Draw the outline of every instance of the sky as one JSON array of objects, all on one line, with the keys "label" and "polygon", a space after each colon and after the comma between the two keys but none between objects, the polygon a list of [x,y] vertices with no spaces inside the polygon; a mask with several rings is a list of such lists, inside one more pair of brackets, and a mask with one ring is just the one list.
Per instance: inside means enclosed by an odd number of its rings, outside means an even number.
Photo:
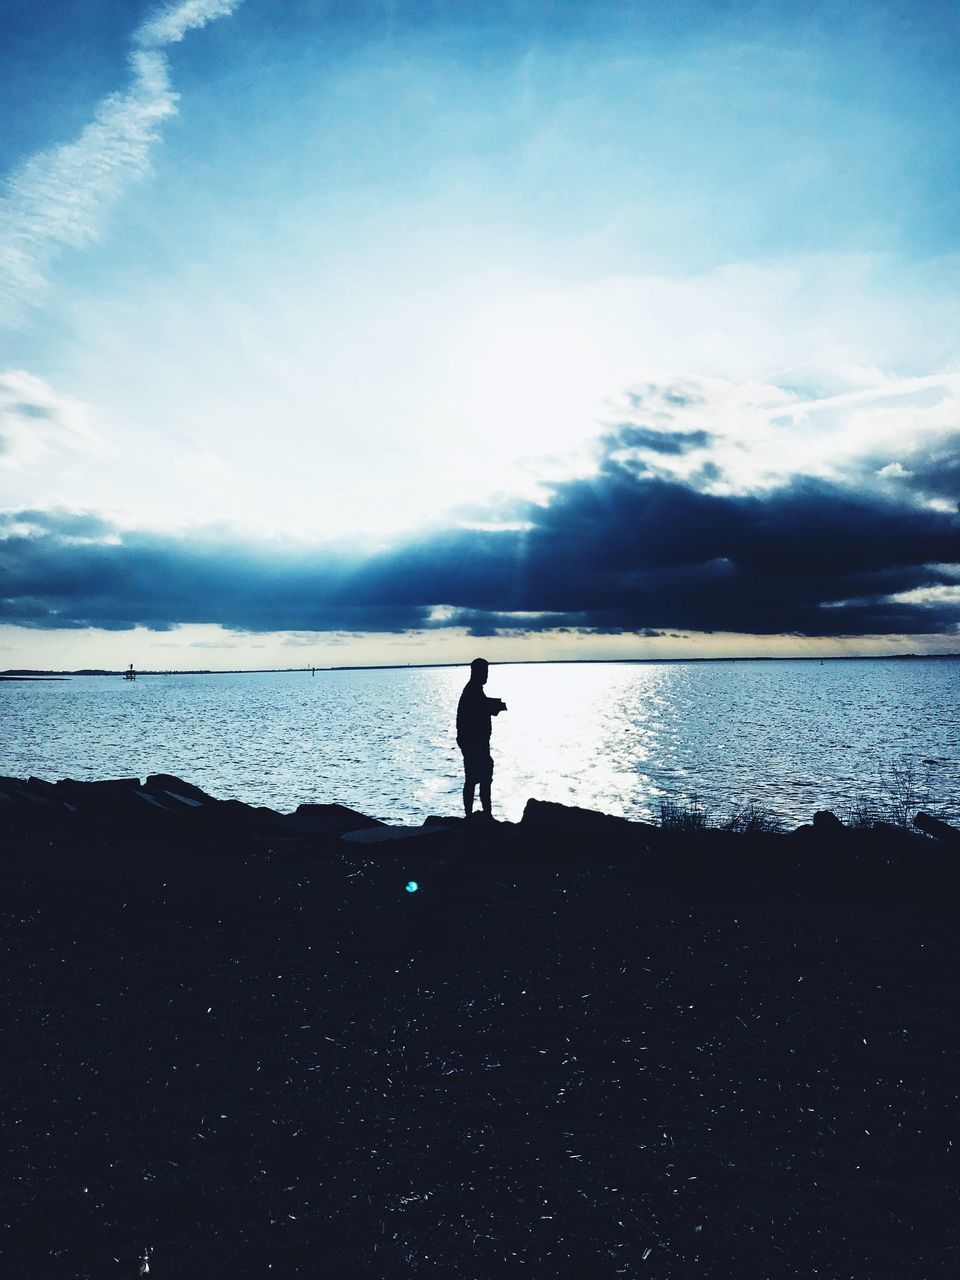
[{"label": "sky", "polygon": [[960,185],[957,152],[960,5],[607,0],[329,0],[0,0],[0,668],[227,668],[494,660],[960,652]]}]

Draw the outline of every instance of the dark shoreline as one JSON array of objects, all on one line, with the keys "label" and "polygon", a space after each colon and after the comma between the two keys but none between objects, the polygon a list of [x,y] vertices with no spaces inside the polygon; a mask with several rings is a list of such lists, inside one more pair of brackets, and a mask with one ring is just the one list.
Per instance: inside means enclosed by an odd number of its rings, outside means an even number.
[{"label": "dark shoreline", "polygon": [[68,680],[69,676],[59,675],[17,675],[5,674],[0,674],[0,681],[9,682],[63,682]]},{"label": "dark shoreline", "polygon": [[518,825],[436,821],[399,832],[339,806],[305,806],[292,816],[211,799],[181,780],[158,776],[145,783],[0,783],[4,847],[0,944],[6,953],[0,1099],[7,1176],[0,1191],[0,1259],[5,1277],[136,1277],[145,1254],[156,1277],[515,1277],[837,1277],[914,1280],[954,1274],[958,1254],[956,1074],[960,857],[950,845],[890,827],[854,832],[826,818],[788,835],[675,832],[535,802]]}]

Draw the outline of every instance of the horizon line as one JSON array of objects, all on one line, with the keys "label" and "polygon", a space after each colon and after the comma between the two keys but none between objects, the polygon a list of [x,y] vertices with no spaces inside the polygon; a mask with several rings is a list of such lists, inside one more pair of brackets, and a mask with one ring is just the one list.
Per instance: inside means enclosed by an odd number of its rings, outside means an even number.
[{"label": "horizon line", "polygon": [[[840,661],[901,661],[905,659],[960,659],[960,652],[914,653],[888,654],[776,655],[723,655],[696,657],[580,658],[491,660],[490,666],[537,665],[628,665],[651,664],[762,662],[796,661],[817,663]],[[252,674],[324,673],[342,671],[467,668],[471,664],[465,660],[456,662],[389,663],[371,664],[313,665],[278,668],[178,668],[164,669],[150,668],[134,669],[137,676]],[[12,668],[0,671],[0,677],[123,676],[128,669],[89,668],[63,669]]]}]

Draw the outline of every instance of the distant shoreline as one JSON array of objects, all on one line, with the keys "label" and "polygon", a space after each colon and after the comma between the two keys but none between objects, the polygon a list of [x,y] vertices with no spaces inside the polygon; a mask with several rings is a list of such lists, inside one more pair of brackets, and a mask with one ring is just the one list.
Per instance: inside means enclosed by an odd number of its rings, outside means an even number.
[{"label": "distant shoreline", "polygon": [[31,674],[27,675],[0,673],[0,681],[11,682],[63,682],[69,679],[69,676],[58,674]]},{"label": "distant shoreline", "polygon": [[[563,665],[666,665],[756,662],[788,662],[823,663],[859,661],[884,662],[890,661],[960,659],[960,653],[923,653],[872,655],[868,654],[771,656],[759,655],[665,658],[523,659],[494,662],[495,666]],[[136,676],[260,674],[326,673],[344,671],[418,670],[459,668],[468,666],[467,662],[360,664],[310,667],[210,669],[138,669]],[[0,673],[0,681],[62,681],[75,677],[96,676],[123,677],[126,670],[94,669],[67,670],[9,669]]]}]

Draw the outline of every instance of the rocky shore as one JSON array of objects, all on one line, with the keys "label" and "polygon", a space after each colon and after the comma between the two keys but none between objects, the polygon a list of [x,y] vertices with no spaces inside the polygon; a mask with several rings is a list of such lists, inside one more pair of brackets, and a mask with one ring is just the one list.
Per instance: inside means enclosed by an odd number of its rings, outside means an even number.
[{"label": "rocky shore", "polygon": [[0,1269],[8,1277],[499,1277],[925,1277],[956,1274],[960,1255],[957,1203],[960,835],[939,823],[851,830],[826,813],[792,833],[679,832],[532,800],[518,825],[430,817],[421,828],[394,828],[338,805],[303,805],[292,815],[215,799],[179,778],[100,782],[0,779],[2,995]]}]

